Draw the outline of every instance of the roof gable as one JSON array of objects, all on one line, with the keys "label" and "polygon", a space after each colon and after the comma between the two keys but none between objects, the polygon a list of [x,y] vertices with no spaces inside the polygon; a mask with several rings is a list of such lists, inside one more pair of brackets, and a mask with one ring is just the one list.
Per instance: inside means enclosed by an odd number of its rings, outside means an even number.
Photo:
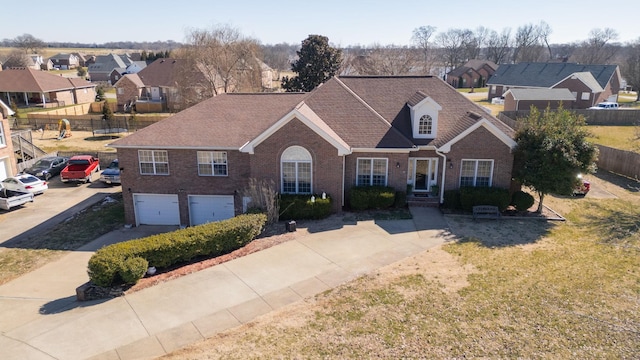
[{"label": "roof gable", "polygon": [[590,72],[580,72],[574,73],[561,80],[557,83],[552,86],[553,87],[559,86],[563,82],[567,80],[572,79],[578,80],[585,84],[586,86],[590,88],[592,93],[599,93],[604,91],[603,87],[600,85]]},{"label": "roof gable", "polygon": [[511,89],[506,92],[504,96],[511,94],[515,100],[544,101],[544,100],[567,101],[576,101],[575,97],[569,89],[563,88],[558,88],[556,89]]},{"label": "roof gable", "polygon": [[75,78],[67,78],[51,74],[47,72],[25,68],[14,68],[0,71],[0,91],[7,92],[45,92],[66,90],[83,87],[94,87],[96,86],[83,79]]},{"label": "roof gable", "polygon": [[572,74],[582,72],[590,72],[600,86],[605,89],[609,82],[617,73],[618,65],[589,65],[570,63],[520,63],[516,64],[501,64],[493,75],[486,84],[491,85],[520,86],[535,87],[551,87]]}]

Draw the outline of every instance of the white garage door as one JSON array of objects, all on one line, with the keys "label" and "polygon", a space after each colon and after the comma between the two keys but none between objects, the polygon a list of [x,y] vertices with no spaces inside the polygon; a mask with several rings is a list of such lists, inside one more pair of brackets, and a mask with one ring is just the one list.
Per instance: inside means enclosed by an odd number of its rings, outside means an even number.
[{"label": "white garage door", "polygon": [[7,159],[5,157],[4,159],[0,159],[0,181],[5,179],[10,175],[8,175],[10,171],[8,170],[9,168],[9,163]]},{"label": "white garage door", "polygon": [[180,219],[178,199],[178,195],[158,194],[134,194],[134,203],[137,225],[180,225]]},{"label": "white garage door", "polygon": [[231,218],[235,216],[234,205],[234,196],[210,195],[190,195],[189,198],[190,224],[193,226],[210,222],[223,220]]}]

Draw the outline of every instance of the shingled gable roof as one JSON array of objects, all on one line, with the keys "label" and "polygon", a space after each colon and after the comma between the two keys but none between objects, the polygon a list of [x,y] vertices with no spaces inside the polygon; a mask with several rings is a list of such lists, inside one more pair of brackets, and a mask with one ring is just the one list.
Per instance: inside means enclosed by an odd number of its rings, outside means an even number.
[{"label": "shingled gable roof", "polygon": [[587,72],[580,72],[574,73],[570,75],[559,81],[551,87],[554,87],[560,83],[570,78],[574,78],[579,80],[591,89],[592,92],[597,93],[605,91],[602,86],[601,86],[590,72],[586,71]]},{"label": "shingled gable roof", "polygon": [[587,71],[591,73],[601,87],[605,88],[612,77],[618,74],[618,65],[590,65],[571,63],[529,63],[528,62],[515,64],[501,64],[492,77],[488,80],[487,85],[494,85],[516,86],[539,87],[544,87],[548,88],[569,76],[575,73],[583,72]]},{"label": "shingled gable roof", "polygon": [[142,88],[145,86],[144,84],[139,77],[137,73],[135,74],[126,74],[119,79],[114,85],[114,87],[118,87],[120,82],[128,81],[132,83],[138,88]]},{"label": "shingled gable roof", "polygon": [[71,89],[95,87],[95,85],[83,79],[78,78],[74,79],[67,78],[42,71],[26,68],[12,68],[0,72],[0,91],[5,92],[45,92],[69,90]]},{"label": "shingled gable roof", "polygon": [[[178,59],[161,58],[148,65],[137,74],[146,86],[161,87],[175,87],[176,85],[175,78],[178,71],[188,63],[184,60]],[[200,71],[193,69],[193,74],[198,77],[193,82],[204,84],[206,80],[204,74]]]},{"label": "shingled gable roof", "polygon": [[[481,107],[458,92],[448,84],[439,78],[430,76],[366,77],[343,77],[339,79],[363,100],[388,121],[402,134],[408,139],[412,139],[412,133],[408,101],[420,101],[416,96],[417,92],[422,92],[422,97],[426,95],[442,107],[438,116],[437,135],[436,139],[413,139],[413,143],[418,146],[440,147],[449,142],[481,120],[485,120],[482,124],[496,134],[505,134],[508,139],[514,136],[514,130],[488,113]],[[506,141],[511,146],[512,142]]]},{"label": "shingled gable roof", "polygon": [[478,116],[483,110],[438,78],[428,77],[341,77],[332,79],[310,93],[250,94],[223,94],[202,102],[171,117],[114,142],[110,146],[117,148],[201,148],[232,149],[251,152],[253,147],[294,118],[300,120],[337,148],[338,152],[375,150],[390,151],[394,149],[406,151],[417,148],[411,137],[410,112],[406,102],[416,94],[416,89],[427,95],[443,107],[438,120],[438,137],[434,140],[425,140],[424,145],[449,144],[470,128],[478,124],[487,128],[508,144],[514,145],[508,141],[513,135],[513,130],[490,115]]}]

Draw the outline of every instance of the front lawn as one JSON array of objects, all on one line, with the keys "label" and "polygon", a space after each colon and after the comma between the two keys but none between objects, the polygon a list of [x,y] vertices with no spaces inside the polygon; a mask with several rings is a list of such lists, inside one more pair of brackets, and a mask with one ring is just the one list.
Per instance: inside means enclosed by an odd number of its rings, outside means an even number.
[{"label": "front lawn", "polygon": [[593,143],[623,150],[638,152],[640,151],[640,126],[588,126],[588,130],[594,135],[587,139]]}]

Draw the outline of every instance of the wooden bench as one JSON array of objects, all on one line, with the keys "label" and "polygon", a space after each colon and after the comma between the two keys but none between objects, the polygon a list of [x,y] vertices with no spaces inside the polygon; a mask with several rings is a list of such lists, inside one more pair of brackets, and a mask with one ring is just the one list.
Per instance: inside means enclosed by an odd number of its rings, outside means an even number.
[{"label": "wooden bench", "polygon": [[497,206],[483,205],[479,205],[477,206],[473,206],[473,220],[482,219],[496,219],[496,220],[500,218],[501,214]]}]

